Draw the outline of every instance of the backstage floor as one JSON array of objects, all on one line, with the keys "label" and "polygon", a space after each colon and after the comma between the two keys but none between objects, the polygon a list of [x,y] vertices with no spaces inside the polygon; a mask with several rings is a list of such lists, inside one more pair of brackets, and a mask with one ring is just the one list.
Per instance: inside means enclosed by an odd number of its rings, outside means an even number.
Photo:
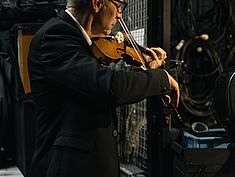
[{"label": "backstage floor", "polygon": [[0,177],[5,177],[3,176],[10,177],[23,177],[22,173],[21,173],[17,167],[10,167],[6,168],[0,169]]}]

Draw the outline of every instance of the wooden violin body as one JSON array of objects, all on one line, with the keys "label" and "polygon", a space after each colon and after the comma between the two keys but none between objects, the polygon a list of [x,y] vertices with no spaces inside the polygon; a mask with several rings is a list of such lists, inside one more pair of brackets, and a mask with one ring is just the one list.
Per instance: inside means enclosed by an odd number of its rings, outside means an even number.
[{"label": "wooden violin body", "polygon": [[147,63],[146,57],[150,55],[146,54],[148,53],[144,47],[138,45],[138,50],[132,47],[132,46],[128,40],[124,38],[124,40],[120,42],[120,41],[113,36],[107,36],[103,37],[95,37],[91,38],[93,43],[92,42],[91,49],[92,50],[94,57],[95,57],[103,63],[107,63],[118,62],[119,60],[123,60],[129,64],[135,66],[135,67],[139,67]]}]

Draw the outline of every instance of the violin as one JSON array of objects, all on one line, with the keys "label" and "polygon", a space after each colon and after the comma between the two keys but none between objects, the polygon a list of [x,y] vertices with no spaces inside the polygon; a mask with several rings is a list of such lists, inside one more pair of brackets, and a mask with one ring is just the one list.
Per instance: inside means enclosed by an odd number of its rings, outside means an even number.
[{"label": "violin", "polygon": [[135,45],[137,45],[137,47],[133,47],[133,41],[128,40],[128,36],[121,32],[119,32],[115,35],[111,35],[102,37],[96,36],[91,38],[92,42],[91,49],[94,56],[96,58],[105,64],[119,62],[117,61],[122,60],[131,65],[137,67],[142,67],[148,69],[150,69],[147,64],[151,61],[150,58],[152,58],[150,52],[146,50],[146,48],[139,45],[135,42]]},{"label": "violin", "polygon": [[108,64],[114,62],[114,63],[119,61],[120,60],[124,60],[126,63],[136,67],[140,67],[144,70],[150,69],[149,65],[147,64],[152,61],[154,57],[152,56],[151,52],[147,50],[147,48],[139,45],[134,39],[134,38],[128,29],[123,20],[124,19],[119,19],[118,21],[121,25],[124,30],[124,34],[123,32],[119,32],[114,35],[99,36],[95,36],[91,38],[92,41],[91,50],[95,58],[97,58],[101,63]]}]

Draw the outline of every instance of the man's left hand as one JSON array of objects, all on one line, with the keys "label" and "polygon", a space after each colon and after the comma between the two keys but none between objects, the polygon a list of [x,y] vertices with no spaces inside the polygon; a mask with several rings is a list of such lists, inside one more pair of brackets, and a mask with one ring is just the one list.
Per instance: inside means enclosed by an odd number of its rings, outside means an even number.
[{"label": "man's left hand", "polygon": [[162,48],[158,47],[154,47],[150,48],[146,48],[146,49],[151,56],[147,56],[147,58],[146,58],[148,62],[148,64],[151,69],[155,69],[165,64],[165,59],[167,58],[167,54],[166,53]]}]

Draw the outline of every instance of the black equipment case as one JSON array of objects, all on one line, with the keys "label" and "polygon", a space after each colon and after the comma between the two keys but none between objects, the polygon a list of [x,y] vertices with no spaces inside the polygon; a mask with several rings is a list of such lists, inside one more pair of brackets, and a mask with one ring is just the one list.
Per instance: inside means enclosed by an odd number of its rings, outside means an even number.
[{"label": "black equipment case", "polygon": [[232,68],[225,72],[219,75],[219,76],[216,81],[214,92],[214,103],[218,121],[220,121],[226,128],[231,138],[231,143],[228,147],[230,154],[228,158],[221,169],[220,170],[216,175],[215,177],[234,177],[235,173],[235,167],[234,169],[235,161],[235,67],[232,67]]},{"label": "black equipment case", "polygon": [[227,71],[219,75],[216,81],[214,91],[214,103],[218,121],[223,124],[226,128],[231,137],[233,142],[235,142],[235,66]]}]

